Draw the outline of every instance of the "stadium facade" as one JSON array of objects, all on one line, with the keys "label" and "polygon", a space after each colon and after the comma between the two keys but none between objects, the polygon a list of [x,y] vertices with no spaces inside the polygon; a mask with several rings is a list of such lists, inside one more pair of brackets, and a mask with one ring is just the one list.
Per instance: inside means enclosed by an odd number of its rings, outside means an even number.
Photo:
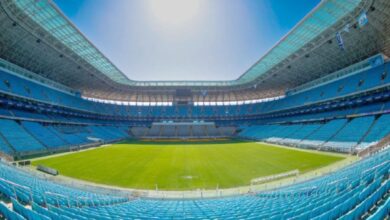
[{"label": "stadium facade", "polygon": [[[359,218],[384,219],[390,213],[390,150],[390,77],[389,73],[390,37],[390,3],[386,0],[324,0],[257,62],[235,81],[135,81],[128,78],[75,27],[50,0],[0,0],[0,152],[5,161],[0,163],[0,216],[7,219],[88,219],[296,219],[355,219]],[[325,176],[265,192],[255,192],[242,196],[210,199],[172,200],[167,201],[108,194],[104,191],[93,192],[74,186],[66,186],[43,178],[35,173],[10,165],[9,161],[96,146],[131,138],[211,138],[230,137],[258,140],[301,148],[356,154],[363,158],[359,161]]]}]

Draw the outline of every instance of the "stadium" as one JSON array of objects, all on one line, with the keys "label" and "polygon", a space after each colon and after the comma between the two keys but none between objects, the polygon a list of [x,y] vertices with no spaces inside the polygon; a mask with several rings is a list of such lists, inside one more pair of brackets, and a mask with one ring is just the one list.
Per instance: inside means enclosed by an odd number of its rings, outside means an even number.
[{"label": "stadium", "polygon": [[245,72],[233,80],[160,80],[134,80],[124,73],[86,37],[52,0],[0,0],[0,219],[390,219],[390,55],[390,2],[386,0],[322,0]]}]

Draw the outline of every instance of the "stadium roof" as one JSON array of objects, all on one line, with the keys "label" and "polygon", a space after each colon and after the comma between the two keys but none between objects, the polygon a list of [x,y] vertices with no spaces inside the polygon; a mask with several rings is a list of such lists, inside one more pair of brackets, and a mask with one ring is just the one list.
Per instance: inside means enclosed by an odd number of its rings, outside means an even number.
[{"label": "stadium roof", "polygon": [[[386,54],[388,50],[388,38],[385,33],[388,23],[388,1],[382,0],[324,0],[256,63],[247,71],[236,80],[230,81],[135,81],[128,78],[93,45],[62,13],[51,0],[1,0],[0,25],[0,44],[0,57],[5,59],[62,84],[81,91],[86,95],[92,97],[119,100],[138,100],[148,96],[154,96],[155,100],[171,100],[175,89],[179,87],[190,87],[197,99],[222,100],[231,100],[254,99],[280,95],[285,91],[319,77],[330,73],[379,52]],[[344,31],[343,36],[346,50],[341,53],[336,42],[335,33]],[[363,28],[356,27],[358,17],[366,11],[370,23]],[[207,97],[203,94],[207,90]]]},{"label": "stadium roof", "polygon": [[185,85],[187,86],[196,85],[219,86],[234,85],[247,83],[255,79],[264,73],[284,59],[304,46],[308,42],[318,36],[325,30],[355,9],[359,4],[361,0],[349,1],[323,1],[284,38],[253,66],[237,80],[229,81],[217,81],[213,82],[209,81],[196,82],[192,81],[168,81],[160,82],[134,81],[128,78],[83,35],[61,12],[51,1],[22,0],[14,1],[16,6],[20,8],[25,14],[31,18],[53,36],[74,52],[101,72],[117,83],[126,84],[134,86],[157,86],[160,84],[171,86]]}]

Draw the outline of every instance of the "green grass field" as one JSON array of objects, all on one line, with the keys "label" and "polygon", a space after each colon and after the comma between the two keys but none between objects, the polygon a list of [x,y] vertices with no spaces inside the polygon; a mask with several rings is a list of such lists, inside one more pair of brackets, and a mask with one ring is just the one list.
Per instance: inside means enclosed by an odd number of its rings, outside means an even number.
[{"label": "green grass field", "polygon": [[209,142],[150,142],[124,142],[90,150],[34,160],[33,165],[43,165],[57,169],[63,175],[92,182],[116,186],[143,189],[154,189],[157,183],[159,189],[168,190],[185,190],[202,188],[210,189],[218,187],[225,188],[249,185],[251,179],[289,171],[296,169],[305,172],[322,167],[343,159],[343,157],[326,154],[290,149],[252,142],[231,141]]}]

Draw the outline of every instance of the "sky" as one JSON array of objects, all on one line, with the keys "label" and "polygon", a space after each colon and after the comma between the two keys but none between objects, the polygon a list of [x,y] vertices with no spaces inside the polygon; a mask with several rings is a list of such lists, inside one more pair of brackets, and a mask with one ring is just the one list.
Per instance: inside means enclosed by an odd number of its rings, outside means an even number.
[{"label": "sky", "polygon": [[268,51],[320,2],[320,0],[53,0],[57,5],[85,36],[128,77],[133,80],[175,80],[235,80],[246,71]]}]

